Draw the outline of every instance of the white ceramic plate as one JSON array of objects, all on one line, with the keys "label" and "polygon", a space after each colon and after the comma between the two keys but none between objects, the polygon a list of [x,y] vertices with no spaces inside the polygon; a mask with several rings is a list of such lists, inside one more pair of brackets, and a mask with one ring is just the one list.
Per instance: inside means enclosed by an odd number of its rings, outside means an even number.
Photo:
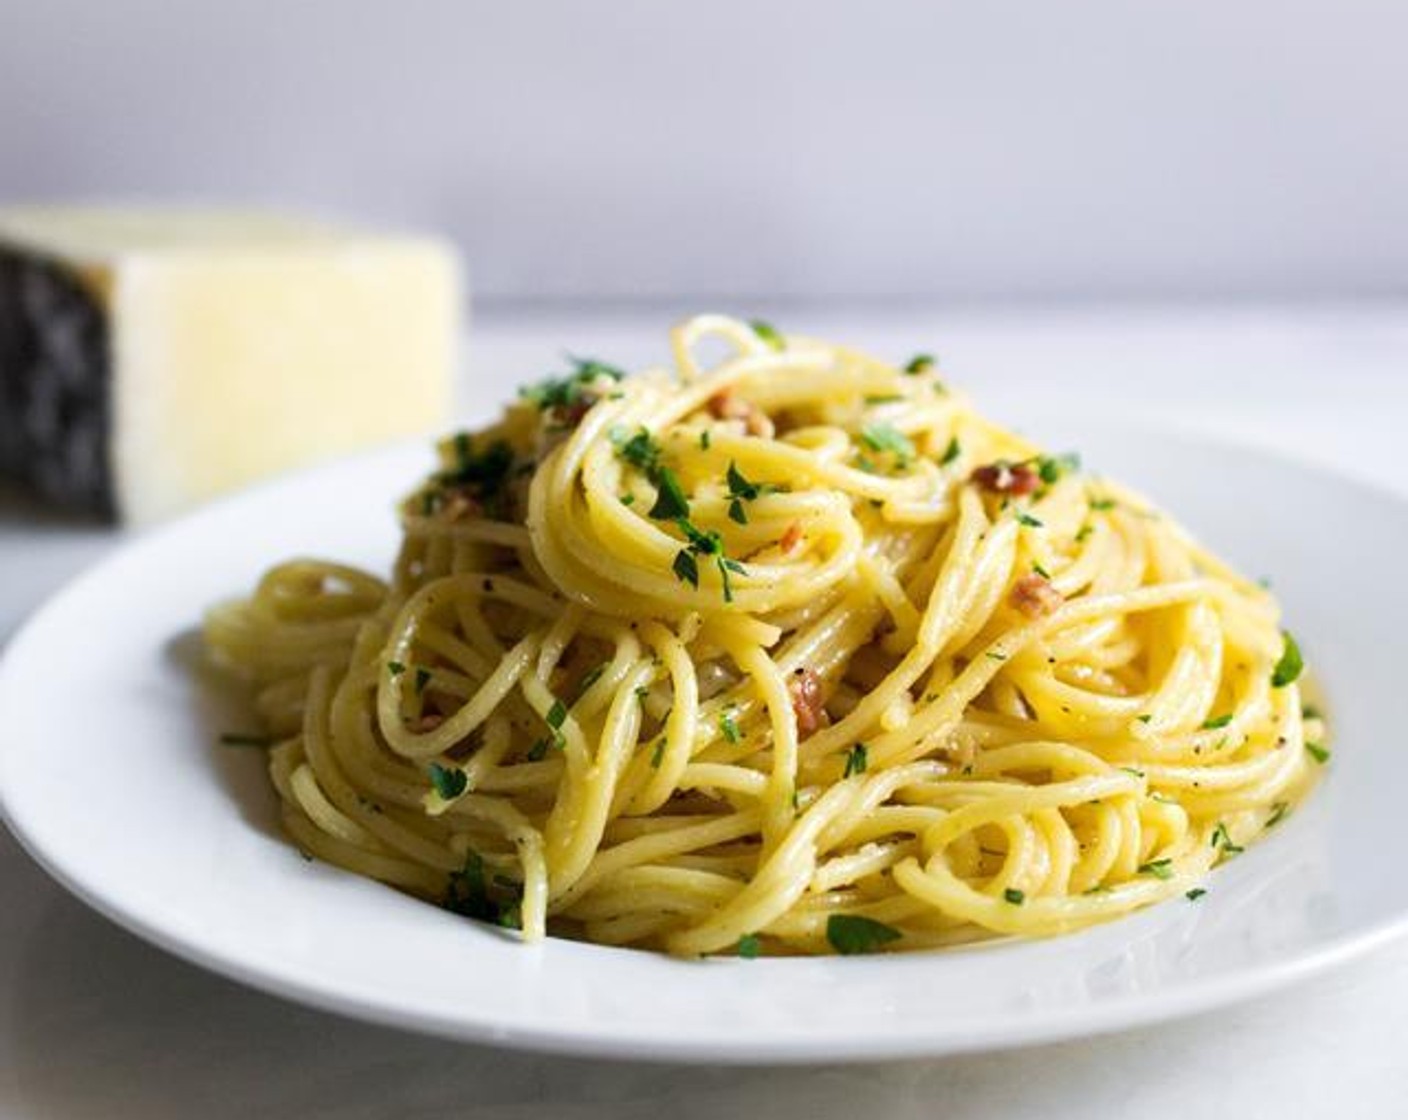
[{"label": "white ceramic plate", "polygon": [[1076,1036],[1172,1017],[1257,993],[1339,962],[1408,928],[1408,877],[1396,872],[1408,767],[1399,711],[1408,674],[1408,605],[1402,568],[1408,552],[1408,504],[1290,461],[1187,437],[1070,422],[1044,425],[1053,445],[1081,447],[1087,463],[1144,489],[1251,574],[1269,573],[1331,702],[1337,749],[1321,789],[1273,834],[1212,876],[1208,895],[1194,904],[1180,898],[1110,925],[1046,942],[1011,942],[946,953],[867,958],[691,962],[557,941],[533,947],[377,885],[299,857],[278,835],[258,753],[215,746],[219,730],[243,725],[210,689],[192,680],[195,628],[207,604],[246,589],[271,561],[294,554],[321,554],[386,570],[397,542],[390,504],[430,463],[423,448],[399,448],[304,474],[226,501],[130,544],[58,595],[13,642],[0,666],[0,790],[9,827],[54,876],[106,915],[173,952],[252,985],[338,1012],[467,1039],[590,1054],[720,1061],[818,1061],[940,1054]]}]

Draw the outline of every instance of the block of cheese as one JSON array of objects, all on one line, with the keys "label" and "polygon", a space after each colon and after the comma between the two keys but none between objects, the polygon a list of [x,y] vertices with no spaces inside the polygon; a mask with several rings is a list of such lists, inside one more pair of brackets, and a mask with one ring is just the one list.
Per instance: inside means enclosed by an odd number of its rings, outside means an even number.
[{"label": "block of cheese", "polygon": [[52,500],[137,524],[158,519],[268,474],[378,442],[427,432],[446,423],[461,320],[460,271],[455,253],[437,240],[348,230],[278,214],[65,207],[0,207],[0,472],[20,478]]}]

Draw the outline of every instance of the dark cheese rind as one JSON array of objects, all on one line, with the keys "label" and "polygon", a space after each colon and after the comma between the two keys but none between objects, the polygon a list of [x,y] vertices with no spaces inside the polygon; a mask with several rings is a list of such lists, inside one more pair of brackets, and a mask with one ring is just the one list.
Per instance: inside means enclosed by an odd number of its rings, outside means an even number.
[{"label": "dark cheese rind", "polygon": [[110,464],[111,362],[107,318],[98,302],[71,273],[46,260],[0,247],[0,472],[15,477],[48,499],[112,519],[115,515],[115,496]]}]

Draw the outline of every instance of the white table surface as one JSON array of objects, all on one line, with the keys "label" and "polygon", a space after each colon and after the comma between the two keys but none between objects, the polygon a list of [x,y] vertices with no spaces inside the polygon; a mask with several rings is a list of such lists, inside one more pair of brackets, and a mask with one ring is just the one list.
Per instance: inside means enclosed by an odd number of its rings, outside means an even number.
[{"label": "white table surface", "polygon": [[[166,956],[88,911],[45,878],[5,835],[0,838],[0,1118],[29,1118],[306,1117],[642,1117],[972,1118],[1403,1117],[1408,1115],[1408,942],[1399,943],[1318,980],[1245,1005],[1136,1032],[992,1055],[853,1067],[729,1069],[572,1060],[455,1044],[347,1021],[255,993]],[[1060,429],[1059,413],[1088,408],[1207,431],[1283,450],[1408,494],[1408,304],[1298,308],[962,312],[797,310],[773,315],[781,327],[845,338],[899,358],[921,349],[937,351],[949,376],[997,415],[1014,418],[1033,435]],[[554,370],[561,349],[631,363],[662,356],[667,310],[600,315],[486,313],[475,324],[460,409],[472,415],[521,382]],[[120,535],[53,518],[12,495],[0,494],[0,642],[47,593],[120,542]],[[1408,640],[1387,655],[1408,662]],[[1406,874],[1399,859],[1384,874]]]}]

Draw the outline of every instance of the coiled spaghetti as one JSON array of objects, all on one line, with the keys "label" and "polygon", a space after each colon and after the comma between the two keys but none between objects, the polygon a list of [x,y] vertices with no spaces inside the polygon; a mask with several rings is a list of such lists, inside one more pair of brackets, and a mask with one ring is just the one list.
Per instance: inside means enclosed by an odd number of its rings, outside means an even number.
[{"label": "coiled spaghetti", "polygon": [[851,952],[941,946],[995,934],[1050,934],[1082,927],[1193,889],[1211,868],[1280,819],[1310,781],[1324,727],[1300,706],[1298,654],[1268,593],[1230,570],[1132,492],[1082,474],[1071,457],[1050,457],[979,416],[922,355],[901,369],[848,349],[717,316],[701,316],[673,331],[673,367],[630,376],[596,361],[527,390],[496,426],[440,445],[441,468],[403,503],[404,544],[390,581],[333,564],[298,559],[272,569],[249,599],[212,610],[206,634],[216,660],[254,681],[287,832],[308,853],[475,917],[523,929],[683,954]]}]

